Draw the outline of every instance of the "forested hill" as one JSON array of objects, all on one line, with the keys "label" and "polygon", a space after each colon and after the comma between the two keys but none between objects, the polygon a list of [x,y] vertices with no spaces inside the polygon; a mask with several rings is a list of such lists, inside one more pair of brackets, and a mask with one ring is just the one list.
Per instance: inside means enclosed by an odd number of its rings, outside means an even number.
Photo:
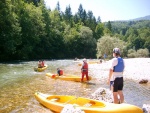
[{"label": "forested hill", "polygon": [[86,11],[82,5],[80,4],[76,14],[73,15],[69,4],[64,12],[60,11],[61,7],[58,2],[56,6],[55,10],[48,9],[45,5],[44,0],[4,0],[0,1],[0,61],[19,60],[49,59],[66,59],[78,57],[79,58],[97,58],[102,57],[106,53],[108,57],[112,57],[112,49],[117,46],[121,49],[122,56],[127,57],[148,57],[150,49],[150,20],[131,21],[123,22],[122,21],[116,22],[110,22],[102,23],[100,17],[95,18],[92,11]]},{"label": "forested hill", "polygon": [[129,20],[129,21],[133,21],[142,20],[150,20],[150,15],[142,17],[141,17]]}]

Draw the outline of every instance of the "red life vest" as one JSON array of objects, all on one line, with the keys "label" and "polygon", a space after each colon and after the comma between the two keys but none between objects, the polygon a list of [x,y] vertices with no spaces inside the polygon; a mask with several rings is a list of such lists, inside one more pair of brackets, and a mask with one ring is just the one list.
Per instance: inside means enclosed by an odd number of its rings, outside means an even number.
[{"label": "red life vest", "polygon": [[44,67],[44,62],[42,61],[41,65]]},{"label": "red life vest", "polygon": [[63,75],[63,70],[60,70],[60,75]]},{"label": "red life vest", "polygon": [[88,63],[84,62],[83,70],[86,71],[88,71]]}]

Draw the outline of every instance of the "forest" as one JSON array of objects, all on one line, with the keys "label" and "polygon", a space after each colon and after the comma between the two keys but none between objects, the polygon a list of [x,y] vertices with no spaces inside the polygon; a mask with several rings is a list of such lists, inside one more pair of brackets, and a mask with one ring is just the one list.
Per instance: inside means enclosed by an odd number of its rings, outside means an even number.
[{"label": "forest", "polygon": [[60,10],[61,8],[59,1],[56,5],[55,11],[50,9],[45,6],[44,0],[1,0],[0,3],[0,61],[25,60],[51,59],[64,59],[85,58],[103,58],[103,54],[107,54],[108,58],[112,58],[112,49],[115,47],[120,47],[121,51],[123,57],[149,57],[150,45],[150,20],[126,21],[115,21],[101,22],[100,16],[97,18],[94,16],[92,11],[86,11],[81,3],[73,16],[69,3],[64,12]]}]

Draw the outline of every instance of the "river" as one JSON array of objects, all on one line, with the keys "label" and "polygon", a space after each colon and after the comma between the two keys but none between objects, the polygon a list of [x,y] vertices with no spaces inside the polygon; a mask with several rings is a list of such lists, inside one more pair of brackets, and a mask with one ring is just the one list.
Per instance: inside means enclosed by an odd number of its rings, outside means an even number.
[{"label": "river", "polygon": [[72,61],[74,60],[55,60],[53,61],[45,61],[48,66],[47,70],[43,72],[34,72],[33,68],[37,65],[37,61],[19,62],[5,63],[1,63],[0,66],[0,112],[3,113],[27,113],[32,112],[41,113],[50,112],[50,111],[42,106],[36,101],[34,97],[34,93],[38,91],[39,92],[51,94],[61,94],[70,95],[83,96],[87,97],[91,94],[85,92],[90,91],[91,87],[93,87],[92,85],[88,86],[86,86],[86,84],[77,83],[77,82],[64,81],[52,79],[44,75],[48,72],[56,73],[56,70],[58,67],[64,70],[64,73],[69,74],[76,74],[80,75],[80,68],[77,64]]},{"label": "river", "polygon": [[[100,87],[108,88],[109,86],[107,85],[105,80],[101,81],[101,82],[95,78],[96,79],[94,79],[90,81],[96,84],[85,84],[77,82],[68,81],[64,81],[57,79],[52,79],[44,75],[48,72],[56,73],[56,70],[59,66],[59,68],[63,69],[65,74],[73,74],[81,76],[80,75],[80,67],[77,62],[73,62],[73,60],[54,60],[52,61],[48,60],[44,62],[48,65],[48,69],[43,72],[36,72],[32,69],[37,65],[37,61],[18,62],[6,63],[1,63],[0,66],[0,113],[52,113],[50,110],[44,107],[38,103],[34,97],[34,93],[36,92],[40,92],[50,94],[55,94],[72,95],[85,97],[89,97],[94,91]],[[130,104],[132,104],[136,105],[140,107],[142,106],[142,103],[134,99],[139,99],[143,102],[146,102],[149,97],[149,93],[139,92],[144,90],[149,91],[149,89],[145,89],[140,86],[141,90],[137,89],[134,85],[138,87],[133,81],[129,80],[127,82],[126,88],[128,88],[129,89],[124,92],[128,93],[127,100]],[[141,93],[144,95],[141,99]],[[88,74],[92,74],[94,73],[90,73]]]}]

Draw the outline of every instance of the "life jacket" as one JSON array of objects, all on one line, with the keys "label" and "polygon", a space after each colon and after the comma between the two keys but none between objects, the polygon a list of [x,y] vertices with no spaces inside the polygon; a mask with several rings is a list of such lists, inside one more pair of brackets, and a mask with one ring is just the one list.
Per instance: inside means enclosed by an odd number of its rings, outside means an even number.
[{"label": "life jacket", "polygon": [[115,67],[114,65],[114,69],[113,72],[123,72],[124,68],[124,63],[122,58],[120,57],[116,59],[118,59],[118,63]]},{"label": "life jacket", "polygon": [[86,71],[88,71],[88,65],[85,61],[84,63],[83,70]]},{"label": "life jacket", "polygon": [[42,61],[41,65],[44,67],[44,62]]},{"label": "life jacket", "polygon": [[60,70],[59,73],[61,75],[63,75],[63,70]]}]

